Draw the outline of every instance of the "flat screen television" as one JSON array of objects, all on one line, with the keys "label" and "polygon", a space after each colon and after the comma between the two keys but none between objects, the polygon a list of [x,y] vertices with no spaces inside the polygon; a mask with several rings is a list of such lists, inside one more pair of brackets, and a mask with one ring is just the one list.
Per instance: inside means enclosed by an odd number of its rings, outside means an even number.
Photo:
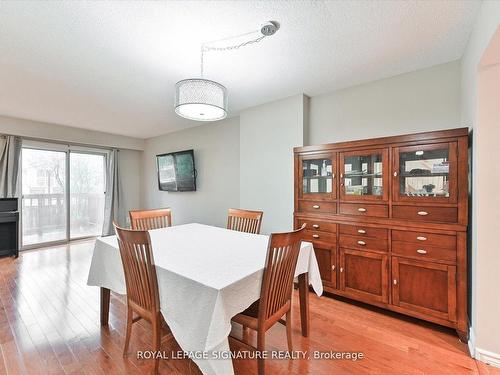
[{"label": "flat screen television", "polygon": [[162,154],[157,156],[158,183],[160,191],[196,191],[196,174],[193,149],[182,151]]}]

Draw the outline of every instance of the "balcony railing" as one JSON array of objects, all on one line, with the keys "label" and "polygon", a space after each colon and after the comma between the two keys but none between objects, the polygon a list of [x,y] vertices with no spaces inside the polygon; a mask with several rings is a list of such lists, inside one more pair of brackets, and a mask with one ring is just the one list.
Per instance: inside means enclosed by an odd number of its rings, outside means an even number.
[{"label": "balcony railing", "polygon": [[[66,212],[66,198],[65,194],[24,194],[22,201],[22,211],[23,245],[50,241],[55,240],[66,239],[66,225],[67,219]],[[101,233],[104,210],[104,194],[75,193],[70,195],[70,225],[72,238],[95,235],[99,235]]]}]

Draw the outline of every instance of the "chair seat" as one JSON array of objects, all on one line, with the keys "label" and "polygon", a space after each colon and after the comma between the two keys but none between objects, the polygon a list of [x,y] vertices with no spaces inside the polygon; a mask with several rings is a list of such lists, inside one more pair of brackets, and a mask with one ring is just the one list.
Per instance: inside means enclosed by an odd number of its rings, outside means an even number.
[{"label": "chair seat", "polygon": [[245,310],[241,313],[232,318],[233,321],[245,327],[248,327],[254,330],[257,330],[258,324],[259,300],[255,302]]}]

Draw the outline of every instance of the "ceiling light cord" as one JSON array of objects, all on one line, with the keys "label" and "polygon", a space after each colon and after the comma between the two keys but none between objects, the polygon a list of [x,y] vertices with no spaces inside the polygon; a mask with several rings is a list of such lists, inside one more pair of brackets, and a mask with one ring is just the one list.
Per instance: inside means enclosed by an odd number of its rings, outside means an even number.
[{"label": "ceiling light cord", "polygon": [[216,43],[222,41],[233,39],[246,35],[251,34],[258,32],[257,30],[253,32],[247,33],[232,37],[216,41],[201,44],[200,57],[200,70],[201,78],[205,77],[204,76],[204,55],[206,52],[215,51],[221,52],[224,51],[235,50],[245,46],[260,42],[268,35],[262,35],[257,38],[243,42],[239,44],[226,46],[222,47],[210,46],[210,44]]}]

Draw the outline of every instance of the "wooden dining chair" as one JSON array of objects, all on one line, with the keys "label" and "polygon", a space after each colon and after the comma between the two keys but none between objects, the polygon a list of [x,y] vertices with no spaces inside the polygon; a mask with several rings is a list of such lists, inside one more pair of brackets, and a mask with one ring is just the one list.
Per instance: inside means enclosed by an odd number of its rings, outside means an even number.
[{"label": "wooden dining chair", "polygon": [[[286,329],[288,350],[292,352],[291,319],[291,301],[294,276],[304,230],[306,223],[298,230],[287,233],[271,234],[269,243],[261,288],[260,299],[243,312],[233,317],[233,321],[242,325],[244,329],[249,328],[257,331],[257,351],[265,351],[265,332],[277,322],[285,323]],[[263,375],[265,371],[264,359],[260,357],[258,361],[258,374]],[[286,321],[282,321],[283,315],[286,315]]]},{"label": "wooden dining chair", "polygon": [[149,230],[163,228],[172,226],[172,217],[170,208],[161,208],[163,209],[139,210],[133,210],[129,211],[130,220],[132,229],[137,230]]},{"label": "wooden dining chair", "polygon": [[232,209],[232,208],[228,210],[228,214],[227,229],[243,232],[250,233],[259,234],[263,215],[263,211],[255,211],[239,209]]},{"label": "wooden dining chair", "polygon": [[[118,239],[119,248],[123,265],[126,285],[127,313],[126,333],[123,354],[124,358],[127,355],[133,323],[143,319],[151,323],[153,334],[153,351],[159,351],[162,343],[162,325],[163,319],[160,309],[158,286],[156,272],[149,233],[146,231],[140,231],[124,229],[119,227],[114,223],[115,229]],[[154,373],[157,374],[159,365],[159,356],[155,356]],[[170,331],[164,338],[164,340],[170,339],[172,335]]]}]

